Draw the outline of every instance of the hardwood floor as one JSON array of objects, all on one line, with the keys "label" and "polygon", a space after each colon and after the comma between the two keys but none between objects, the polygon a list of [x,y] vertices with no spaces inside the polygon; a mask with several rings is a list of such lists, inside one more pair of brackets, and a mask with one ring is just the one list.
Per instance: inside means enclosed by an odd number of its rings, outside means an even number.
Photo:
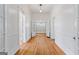
[{"label": "hardwood floor", "polygon": [[64,53],[55,43],[52,39],[48,38],[45,34],[41,33],[37,33],[37,35],[31,38],[28,42],[24,43],[21,47],[16,53],[16,55],[64,55]]}]

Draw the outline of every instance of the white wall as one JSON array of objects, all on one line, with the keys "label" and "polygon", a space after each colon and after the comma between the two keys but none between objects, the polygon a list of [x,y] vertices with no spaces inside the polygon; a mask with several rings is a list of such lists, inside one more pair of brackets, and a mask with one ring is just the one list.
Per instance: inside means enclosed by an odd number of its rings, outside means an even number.
[{"label": "white wall", "polygon": [[32,20],[35,21],[33,20],[41,21],[42,19],[42,22],[48,20],[49,19],[48,16],[49,18],[49,13],[42,13],[38,12],[40,13],[32,13]]},{"label": "white wall", "polygon": [[[49,13],[32,13],[32,23],[40,23],[38,22],[43,23],[41,22],[46,23],[46,33],[48,37],[49,35]],[[32,35],[34,33],[33,30],[36,29],[32,27]]]},{"label": "white wall", "polygon": [[[74,32],[75,34],[75,28],[74,24],[75,20],[75,5],[54,5],[53,9],[52,12],[53,10],[52,14],[52,18],[54,21],[54,31],[55,41],[59,47],[61,47],[62,50],[67,54],[75,54],[75,42],[73,38],[75,36]],[[54,16],[54,20],[53,18]],[[52,32],[53,32],[53,31],[52,30]]]}]

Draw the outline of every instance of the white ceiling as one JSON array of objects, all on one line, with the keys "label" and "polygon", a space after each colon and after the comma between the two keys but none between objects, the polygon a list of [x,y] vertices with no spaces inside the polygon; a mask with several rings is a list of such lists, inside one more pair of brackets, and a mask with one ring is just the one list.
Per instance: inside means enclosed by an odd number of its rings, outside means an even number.
[{"label": "white ceiling", "polygon": [[[52,4],[42,4],[41,9],[42,9],[42,13],[49,13],[50,12],[52,8]],[[39,4],[30,4],[30,6],[29,6],[32,12],[35,13],[40,13],[40,8]]]}]

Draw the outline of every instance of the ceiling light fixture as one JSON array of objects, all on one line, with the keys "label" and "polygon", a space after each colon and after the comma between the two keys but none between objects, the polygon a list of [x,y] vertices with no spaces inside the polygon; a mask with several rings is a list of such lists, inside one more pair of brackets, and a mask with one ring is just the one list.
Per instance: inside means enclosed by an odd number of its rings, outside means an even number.
[{"label": "ceiling light fixture", "polygon": [[42,11],[43,10],[40,10],[40,14]]},{"label": "ceiling light fixture", "polygon": [[40,12],[41,14],[42,10],[41,7],[42,9],[42,4],[40,4]]}]

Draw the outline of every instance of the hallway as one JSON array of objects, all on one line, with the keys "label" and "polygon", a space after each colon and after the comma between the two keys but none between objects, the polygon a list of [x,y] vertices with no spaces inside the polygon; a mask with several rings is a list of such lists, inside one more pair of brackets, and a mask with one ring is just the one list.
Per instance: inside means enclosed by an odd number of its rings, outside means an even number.
[{"label": "hallway", "polygon": [[19,5],[15,4],[1,4],[0,7],[0,55],[4,54],[5,56],[5,54],[10,55],[16,55],[14,54],[21,55],[51,55],[79,55],[79,5],[73,4],[17,4]]},{"label": "hallway", "polygon": [[25,43],[22,45],[20,50],[18,51],[17,51],[16,55],[64,55],[64,52],[56,45],[54,41],[51,40],[53,39],[47,38],[47,36],[43,33],[37,33],[36,36],[32,37],[27,43]]}]

